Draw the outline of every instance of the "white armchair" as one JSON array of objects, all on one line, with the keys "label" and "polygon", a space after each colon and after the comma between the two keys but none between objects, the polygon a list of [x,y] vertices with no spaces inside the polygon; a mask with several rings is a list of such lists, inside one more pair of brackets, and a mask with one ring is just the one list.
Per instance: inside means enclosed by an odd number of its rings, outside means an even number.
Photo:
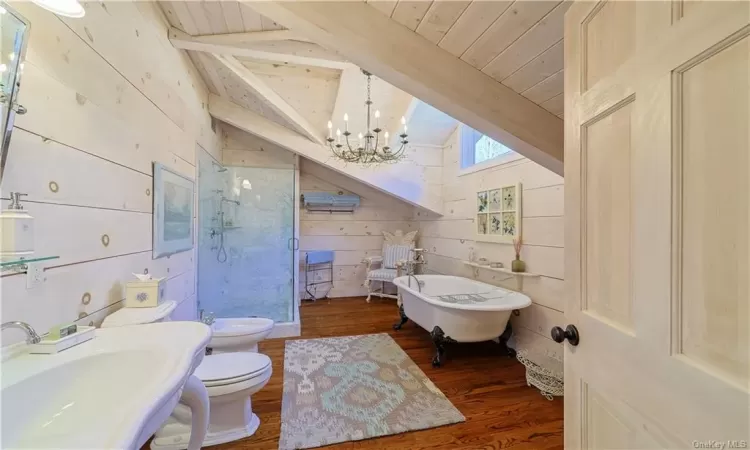
[{"label": "white armchair", "polygon": [[392,283],[393,279],[404,274],[403,271],[404,266],[411,257],[411,251],[415,246],[417,231],[413,231],[405,234],[399,229],[394,233],[383,231],[384,241],[381,256],[373,256],[365,258],[362,262],[366,264],[366,279],[364,286],[368,288],[368,296],[366,300],[368,303],[372,296],[377,296],[387,298],[399,299],[396,294],[389,294],[385,292],[386,283]]}]

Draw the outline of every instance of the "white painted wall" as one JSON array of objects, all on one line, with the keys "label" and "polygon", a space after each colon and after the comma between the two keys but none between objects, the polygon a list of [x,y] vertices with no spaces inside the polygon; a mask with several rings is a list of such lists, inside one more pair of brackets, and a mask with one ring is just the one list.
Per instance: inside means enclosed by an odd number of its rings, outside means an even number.
[{"label": "white painted wall", "polygon": [[[168,277],[167,296],[181,303],[174,316],[183,320],[195,317],[195,255],[192,250],[152,261],[152,161],[158,161],[187,176],[194,177],[197,145],[217,156],[220,148],[207,113],[207,90],[186,56],[172,47],[167,38],[167,23],[156,3],[138,2],[87,3],[84,19],[60,18],[28,2],[17,2],[13,6],[31,22],[31,37],[25,65],[19,102],[29,109],[26,115],[17,117],[1,191],[4,208],[10,191],[28,192],[25,208],[35,217],[36,255],[59,255],[46,269],[47,281],[41,286],[27,291],[24,274],[4,274],[0,279],[2,321],[24,320],[41,332],[58,323],[75,321],[79,324],[97,324],[124,299],[124,283],[132,278],[131,272],[147,270],[156,277]],[[20,332],[8,331],[2,335],[4,345],[23,339]],[[109,246],[102,245],[101,237],[106,233],[110,239]],[[60,188],[54,193],[49,186],[54,181]],[[82,303],[87,292],[92,300]]]},{"label": "white painted wall", "polygon": [[[427,272],[462,276],[523,292],[531,297],[533,304],[522,311],[520,316],[512,319],[516,338],[521,346],[532,346],[562,357],[562,347],[548,337],[552,326],[564,324],[563,311],[563,178],[525,158],[484,170],[460,176],[460,149],[459,132],[455,130],[443,149],[442,182],[443,216],[439,217],[423,211],[416,212],[420,233],[420,245],[427,249]],[[519,183],[523,185],[522,199],[524,248],[521,257],[527,264],[527,271],[540,274],[539,278],[524,278],[466,266],[462,261],[467,260],[472,249],[480,257],[502,262],[509,268],[514,255],[513,245],[475,241],[476,192]]]}]

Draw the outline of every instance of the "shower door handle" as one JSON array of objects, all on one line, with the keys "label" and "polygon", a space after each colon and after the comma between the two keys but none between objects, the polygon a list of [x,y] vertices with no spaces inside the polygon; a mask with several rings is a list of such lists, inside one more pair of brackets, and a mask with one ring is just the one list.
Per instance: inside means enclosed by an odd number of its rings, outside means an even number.
[{"label": "shower door handle", "polygon": [[295,238],[289,238],[288,241],[288,249],[291,250],[299,250],[299,239]]}]

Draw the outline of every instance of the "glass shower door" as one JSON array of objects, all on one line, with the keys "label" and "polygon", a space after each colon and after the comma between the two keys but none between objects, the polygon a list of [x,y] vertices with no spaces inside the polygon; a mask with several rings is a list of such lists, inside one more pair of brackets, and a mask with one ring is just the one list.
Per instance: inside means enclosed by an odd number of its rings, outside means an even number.
[{"label": "glass shower door", "polygon": [[[277,322],[291,322],[295,320],[294,237],[295,211],[295,173],[293,169],[278,169],[235,167],[227,167],[227,171],[223,173],[225,185],[219,195],[214,224],[214,249],[209,256],[216,260],[199,265],[199,307],[220,317],[243,317],[254,316],[270,318]],[[204,265],[211,268],[204,278],[201,269]]]}]

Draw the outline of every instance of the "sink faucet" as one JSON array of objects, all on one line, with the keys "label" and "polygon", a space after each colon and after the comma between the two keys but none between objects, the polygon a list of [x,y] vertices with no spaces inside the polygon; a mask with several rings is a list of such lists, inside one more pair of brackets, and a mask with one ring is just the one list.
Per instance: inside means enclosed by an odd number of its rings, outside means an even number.
[{"label": "sink faucet", "polygon": [[41,338],[32,327],[28,324],[24,322],[18,321],[12,321],[0,324],[0,331],[10,328],[17,328],[21,329],[25,332],[27,337],[26,342],[30,344],[36,344],[40,342]]},{"label": "sink faucet", "polygon": [[205,310],[200,308],[199,313],[199,320],[203,323],[209,326],[211,326],[215,321],[215,316],[211,313],[205,314]]}]

